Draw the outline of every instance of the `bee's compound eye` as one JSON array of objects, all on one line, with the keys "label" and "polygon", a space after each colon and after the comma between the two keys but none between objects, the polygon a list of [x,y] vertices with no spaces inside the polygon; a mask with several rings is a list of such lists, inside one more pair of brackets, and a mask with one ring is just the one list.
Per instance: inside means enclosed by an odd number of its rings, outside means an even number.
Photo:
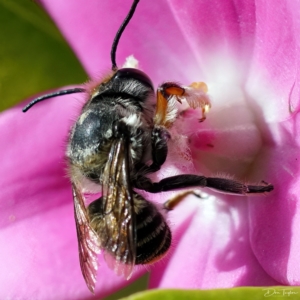
[{"label": "bee's compound eye", "polygon": [[139,81],[148,86],[153,90],[154,90],[152,82],[150,78],[143,72],[137,69],[133,68],[121,68],[123,69],[119,69],[114,76],[113,79],[134,79]]}]

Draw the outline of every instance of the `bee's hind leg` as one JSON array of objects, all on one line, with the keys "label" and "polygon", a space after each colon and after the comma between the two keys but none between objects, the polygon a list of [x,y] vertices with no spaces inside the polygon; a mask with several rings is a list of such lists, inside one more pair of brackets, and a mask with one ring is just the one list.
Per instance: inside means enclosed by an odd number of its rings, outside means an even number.
[{"label": "bee's hind leg", "polygon": [[110,213],[111,211],[112,210],[106,211],[105,212],[105,208],[103,204],[104,203],[102,195],[101,197],[91,202],[87,207],[87,211],[89,218],[89,222],[90,220],[91,224],[95,223],[96,225],[97,221],[97,220],[102,219],[105,215]]},{"label": "bee's hind leg", "polygon": [[187,196],[192,195],[193,195],[199,198],[202,198],[201,194],[199,191],[195,190],[187,190],[189,191],[184,191],[175,195],[175,196],[170,199],[163,204],[163,208],[167,210],[168,211],[172,210],[186,198]]}]

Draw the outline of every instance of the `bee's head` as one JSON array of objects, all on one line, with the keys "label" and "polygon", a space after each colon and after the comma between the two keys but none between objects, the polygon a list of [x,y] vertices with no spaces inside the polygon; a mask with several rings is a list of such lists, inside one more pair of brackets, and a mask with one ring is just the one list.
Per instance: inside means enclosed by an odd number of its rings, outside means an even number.
[{"label": "bee's head", "polygon": [[97,103],[98,101],[102,101],[106,99],[112,103],[115,99],[124,99],[124,101],[128,101],[130,98],[130,104],[139,106],[143,103],[148,101],[149,97],[152,99],[154,95],[154,88],[151,80],[148,75],[141,71],[137,69],[133,68],[124,68],[117,70],[109,80],[100,84],[94,92],[91,99],[91,103]]},{"label": "bee's head", "polygon": [[153,84],[151,80],[148,75],[141,71],[137,69],[133,68],[124,68],[117,70],[117,71],[112,78],[111,81],[115,82],[133,80],[137,81],[147,86],[153,90],[154,92]]}]

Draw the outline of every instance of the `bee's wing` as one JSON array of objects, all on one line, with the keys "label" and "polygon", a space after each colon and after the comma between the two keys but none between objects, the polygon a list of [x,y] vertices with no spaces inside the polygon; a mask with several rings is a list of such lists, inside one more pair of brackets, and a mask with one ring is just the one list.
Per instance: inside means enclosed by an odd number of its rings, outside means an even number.
[{"label": "bee's wing", "polygon": [[136,256],[136,233],[134,207],[132,191],[130,184],[129,171],[129,154],[128,143],[126,139],[122,137],[113,142],[103,174],[102,182],[103,202],[103,211],[104,225],[101,234],[101,248],[105,249],[104,257],[109,267],[115,271],[118,275],[122,275],[127,279],[131,276],[133,268],[135,264]]},{"label": "bee's wing", "polygon": [[83,196],[78,186],[73,183],[73,194],[75,214],[75,218],[77,234],[80,264],[82,273],[89,290],[93,293],[94,291],[96,280],[98,266],[98,262],[97,255],[100,251],[100,247],[99,242],[97,235],[94,231],[90,226],[88,217],[84,202]]}]

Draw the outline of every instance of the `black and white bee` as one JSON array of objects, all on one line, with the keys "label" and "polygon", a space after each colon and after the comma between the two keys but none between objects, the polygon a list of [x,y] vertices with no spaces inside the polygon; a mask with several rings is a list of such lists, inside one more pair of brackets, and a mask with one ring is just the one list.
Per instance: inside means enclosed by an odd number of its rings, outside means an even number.
[{"label": "black and white bee", "polygon": [[[264,182],[260,185],[248,185],[231,179],[199,176],[190,174],[179,175],[165,178],[158,182],[153,182],[148,175],[160,170],[166,160],[168,153],[168,142],[172,138],[169,130],[177,118],[176,102],[186,101],[193,108],[199,108],[203,111],[201,121],[205,120],[205,114],[210,106],[209,100],[196,82],[186,87],[173,82],[165,82],[155,91],[150,78],[140,70],[133,68],[118,68],[115,60],[117,46],[122,33],[133,16],[139,0],[134,0],[130,10],[115,37],[111,51],[112,70],[99,84],[92,88],[76,88],[64,90],[39,97],[28,104],[23,110],[25,112],[35,104],[49,98],[75,93],[86,93],[88,99],[70,133],[66,154],[69,165],[69,171],[73,192],[80,264],[83,276],[90,291],[94,291],[97,272],[97,255],[102,249],[107,263],[117,273],[129,279],[135,265],[153,263],[165,255],[171,245],[172,235],[162,210],[170,211],[180,202],[189,191],[166,202],[161,209],[140,195],[137,189],[152,193],[185,189],[208,187],[225,193],[245,195],[269,192],[273,190],[273,186]],[[84,192],[91,185],[97,186],[102,194],[100,198],[92,202],[86,208]]]}]

